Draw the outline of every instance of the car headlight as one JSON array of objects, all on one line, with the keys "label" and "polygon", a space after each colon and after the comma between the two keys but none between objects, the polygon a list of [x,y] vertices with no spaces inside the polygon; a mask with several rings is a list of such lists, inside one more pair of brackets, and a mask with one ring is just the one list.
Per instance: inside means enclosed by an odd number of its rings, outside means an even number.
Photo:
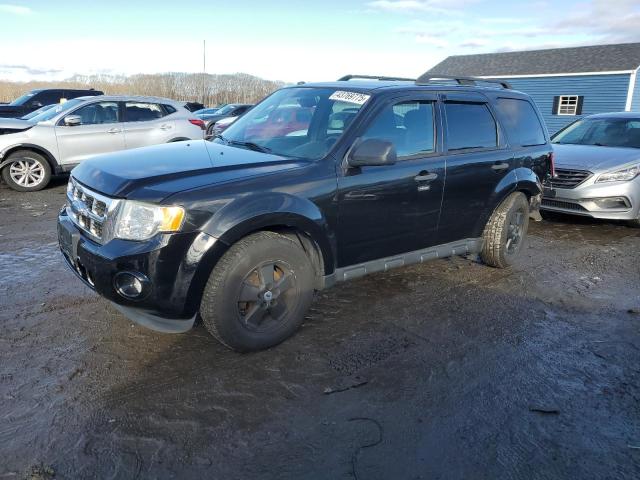
[{"label": "car headlight", "polygon": [[159,206],[135,201],[125,200],[120,207],[114,231],[114,236],[121,239],[134,240],[145,240],[149,239],[160,232],[174,232],[179,231],[182,226],[185,214],[185,210],[181,207],[177,206]]},{"label": "car headlight", "polygon": [[637,177],[640,173],[640,165],[633,165],[635,166],[628,167],[612,172],[602,174],[597,178],[596,183],[602,182],[623,181],[627,181],[632,180]]}]

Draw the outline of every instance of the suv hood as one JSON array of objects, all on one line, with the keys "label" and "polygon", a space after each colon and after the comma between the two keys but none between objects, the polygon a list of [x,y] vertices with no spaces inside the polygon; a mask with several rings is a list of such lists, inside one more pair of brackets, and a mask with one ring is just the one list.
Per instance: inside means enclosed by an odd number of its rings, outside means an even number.
[{"label": "suv hood", "polygon": [[559,168],[568,168],[586,170],[596,173],[600,171],[606,171],[632,162],[636,160],[640,160],[640,149],[634,148],[604,147],[600,146],[588,145],[553,144],[553,149],[555,153],[555,166]]},{"label": "suv hood", "polygon": [[14,106],[7,104],[3,105],[0,105],[0,117],[15,117],[21,115],[22,107],[18,106]]},{"label": "suv hood", "polygon": [[218,144],[203,140],[178,142],[129,150],[96,156],[83,162],[73,170],[72,174],[75,179],[92,189],[109,196],[152,202],[158,202],[171,195],[182,191],[263,174],[267,174],[298,167],[305,164],[299,160]]},{"label": "suv hood", "polygon": [[18,131],[27,129],[33,126],[33,123],[26,120],[22,120],[17,118],[0,118],[0,131],[5,130],[14,130]]}]

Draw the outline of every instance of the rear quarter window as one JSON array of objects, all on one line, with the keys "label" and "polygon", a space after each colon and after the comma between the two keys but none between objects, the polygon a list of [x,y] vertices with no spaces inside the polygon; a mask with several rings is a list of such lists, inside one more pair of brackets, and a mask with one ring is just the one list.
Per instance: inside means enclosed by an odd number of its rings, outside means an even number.
[{"label": "rear quarter window", "polygon": [[542,145],[546,143],[544,131],[539,119],[531,103],[526,100],[507,98],[499,98],[495,105],[507,134],[507,136],[512,146],[527,146]]},{"label": "rear quarter window", "polygon": [[447,125],[448,143],[448,151],[461,151],[465,150],[497,148],[498,144],[497,129],[496,123],[486,104],[482,103],[453,102],[445,102],[445,109]]}]

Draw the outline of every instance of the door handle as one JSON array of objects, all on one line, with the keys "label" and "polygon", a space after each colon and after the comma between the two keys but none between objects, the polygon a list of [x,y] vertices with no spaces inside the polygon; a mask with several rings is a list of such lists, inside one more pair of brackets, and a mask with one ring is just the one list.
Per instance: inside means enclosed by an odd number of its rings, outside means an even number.
[{"label": "door handle", "polygon": [[500,163],[495,163],[491,168],[495,171],[500,171],[508,169],[510,167],[509,163],[503,162],[498,162]]},{"label": "door handle", "polygon": [[112,134],[116,134],[121,132],[121,129],[115,127],[110,129],[106,132]]},{"label": "door handle", "polygon": [[415,178],[414,176],[414,180],[420,182],[432,181],[438,178],[438,175],[434,173],[429,173],[425,171],[419,173]]},{"label": "door handle", "polygon": [[168,130],[172,128],[171,125],[165,124],[164,124],[160,126],[160,129],[163,130]]}]

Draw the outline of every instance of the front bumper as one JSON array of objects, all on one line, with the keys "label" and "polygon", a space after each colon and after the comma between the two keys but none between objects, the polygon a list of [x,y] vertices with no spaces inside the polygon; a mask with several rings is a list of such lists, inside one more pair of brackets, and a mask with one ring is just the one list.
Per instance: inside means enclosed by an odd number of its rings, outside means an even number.
[{"label": "front bumper", "polygon": [[[591,217],[600,219],[623,220],[630,220],[637,219],[640,214],[640,176],[633,181],[596,183],[591,179],[585,183],[572,189],[552,188],[545,186],[542,202],[540,208],[544,210]],[[604,203],[610,203],[608,208]]]},{"label": "front bumper", "polygon": [[[63,208],[58,217],[58,233],[59,245],[68,266],[89,287],[115,304],[119,310],[132,320],[155,330],[167,332],[179,332],[188,330],[192,326],[199,307],[199,298],[193,298],[192,285],[201,265],[201,260],[216,242],[215,238],[200,232],[169,234],[159,234],[148,241],[142,242],[114,239],[103,245],[94,242],[81,233]],[[134,299],[126,298],[116,288],[115,276],[123,272],[134,272],[147,280],[140,296]]]}]

